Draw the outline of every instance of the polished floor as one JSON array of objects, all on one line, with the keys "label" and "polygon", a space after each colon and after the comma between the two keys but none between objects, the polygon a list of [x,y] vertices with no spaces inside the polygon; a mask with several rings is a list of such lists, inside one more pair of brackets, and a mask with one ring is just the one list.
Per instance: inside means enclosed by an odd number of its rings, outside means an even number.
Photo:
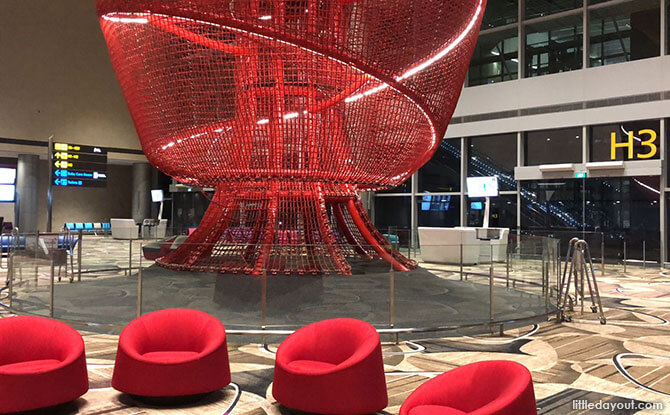
[{"label": "polished floor", "polygon": [[[532,372],[540,414],[647,414],[670,413],[670,274],[661,273],[657,268],[629,268],[625,275],[620,268],[609,267],[605,276],[599,278],[608,324],[601,326],[593,314],[576,314],[571,323],[558,323],[553,320],[506,331],[501,338],[498,333],[482,335],[446,334],[440,338],[384,343],[384,358],[390,402],[387,412],[395,415],[405,398],[421,383],[442,372],[467,363],[481,360],[504,359],[515,360],[527,366]],[[292,413],[272,400],[271,393],[275,345],[271,338],[267,347],[254,343],[241,342],[238,337],[229,336],[233,386],[193,403],[171,408],[152,406],[116,392],[110,387],[117,339],[115,335],[81,331],[86,341],[91,390],[76,402],[48,412],[53,414],[222,414],[230,411],[234,414],[274,415]],[[573,400],[585,400],[596,403],[660,402],[666,405],[665,411],[642,410],[573,410]],[[453,270],[443,270],[444,276],[458,279]]]}]

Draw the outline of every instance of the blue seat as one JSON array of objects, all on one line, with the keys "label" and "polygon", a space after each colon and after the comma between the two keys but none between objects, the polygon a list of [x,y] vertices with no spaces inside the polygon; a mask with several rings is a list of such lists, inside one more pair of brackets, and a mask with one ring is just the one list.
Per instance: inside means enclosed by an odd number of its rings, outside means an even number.
[{"label": "blue seat", "polygon": [[18,245],[14,247],[14,236],[10,235],[1,235],[0,240],[1,248],[3,253],[7,253],[12,246],[16,249],[25,249],[26,243],[25,236],[19,236]]},{"label": "blue seat", "polygon": [[78,236],[73,235],[67,236],[63,235],[59,235],[58,243],[58,247],[62,249],[67,249],[72,251],[76,246],[78,242]]},{"label": "blue seat", "polygon": [[87,230],[91,230],[91,232],[94,228],[93,223],[85,223],[84,225],[84,229]]},{"label": "blue seat", "polygon": [[73,223],[65,223],[65,227],[70,230],[75,230],[75,224]]},{"label": "blue seat", "polygon": [[83,230],[84,228],[84,224],[82,223],[75,223],[75,230]]}]

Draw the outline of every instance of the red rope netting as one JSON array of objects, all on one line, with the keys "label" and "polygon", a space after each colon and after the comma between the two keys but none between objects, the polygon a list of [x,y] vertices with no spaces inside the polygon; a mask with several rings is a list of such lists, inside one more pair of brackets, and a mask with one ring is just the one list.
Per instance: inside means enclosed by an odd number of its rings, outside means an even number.
[{"label": "red rope netting", "polygon": [[179,249],[158,262],[171,268],[228,272],[350,272],[347,257],[382,258],[401,271],[415,265],[392,249],[371,224],[356,195],[357,191],[393,187],[403,182],[431,157],[443,136],[458,99],[477,36],[486,0],[116,0],[98,0],[98,10],[110,53],[145,153],[150,162],[167,174],[192,185],[217,187],[216,195],[197,232]]}]

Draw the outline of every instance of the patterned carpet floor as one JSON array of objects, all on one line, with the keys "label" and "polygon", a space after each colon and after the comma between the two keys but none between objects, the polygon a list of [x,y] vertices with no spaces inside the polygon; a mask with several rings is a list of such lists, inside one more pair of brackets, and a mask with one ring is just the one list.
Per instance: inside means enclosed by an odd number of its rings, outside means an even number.
[{"label": "patterned carpet floor", "polygon": [[[383,343],[384,359],[389,396],[388,414],[396,414],[406,397],[423,382],[443,372],[471,362],[504,359],[520,362],[530,369],[533,377],[539,414],[647,414],[670,413],[670,275],[653,268],[629,267],[625,275],[620,267],[608,267],[604,278],[597,272],[607,323],[602,326],[594,313],[576,314],[571,322],[559,323],[554,319],[535,325],[505,331],[503,338],[499,334],[471,335],[455,334],[441,338]],[[82,331],[85,340],[91,388],[87,394],[73,403],[41,412],[55,415],[84,414],[234,414],[265,415],[296,414],[273,401],[271,392],[275,344],[240,344],[233,335],[229,339],[229,347],[233,384],[198,401],[170,407],[158,406],[138,401],[111,388],[111,381],[118,336]],[[574,402],[579,400],[625,405],[648,403],[661,403],[665,409],[574,409]],[[452,270],[444,270],[446,277],[458,278]],[[86,257],[89,262],[95,253],[87,251]],[[8,312],[1,312],[0,317],[10,317]],[[427,268],[439,270],[438,265]],[[122,268],[123,258],[117,261]]]}]

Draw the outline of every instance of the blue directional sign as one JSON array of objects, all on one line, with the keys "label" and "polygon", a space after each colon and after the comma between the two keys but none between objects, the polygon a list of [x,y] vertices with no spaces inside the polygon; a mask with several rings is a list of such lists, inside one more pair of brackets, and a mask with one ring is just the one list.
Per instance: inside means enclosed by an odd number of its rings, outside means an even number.
[{"label": "blue directional sign", "polygon": [[52,178],[54,186],[65,187],[105,187],[107,180],[107,152],[104,148],[62,143],[54,143],[53,152],[51,156],[54,169]]}]

